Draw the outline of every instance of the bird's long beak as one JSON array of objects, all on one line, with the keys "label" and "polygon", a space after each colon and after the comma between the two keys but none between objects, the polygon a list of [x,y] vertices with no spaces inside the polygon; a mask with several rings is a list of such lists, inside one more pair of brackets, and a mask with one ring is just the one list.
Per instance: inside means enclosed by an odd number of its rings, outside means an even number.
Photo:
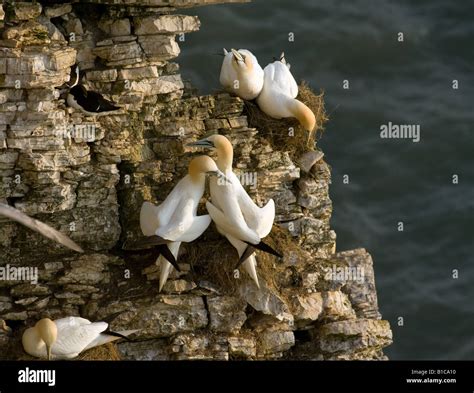
[{"label": "bird's long beak", "polygon": [[48,360],[51,360],[51,347],[50,345],[46,345],[47,353]]},{"label": "bird's long beak", "polygon": [[217,171],[209,171],[206,173],[210,176],[214,176],[217,177],[218,181],[223,181],[227,183],[231,184],[231,183],[230,179],[227,178],[224,173],[219,170],[215,170]]},{"label": "bird's long beak", "polygon": [[187,146],[199,147],[208,148],[213,148],[215,147],[213,143],[210,141],[206,139],[203,139],[193,142],[187,144]]},{"label": "bird's long beak", "polygon": [[231,51],[233,55],[237,60],[237,61],[244,62],[244,58],[243,57],[237,50],[233,49],[231,49]]}]

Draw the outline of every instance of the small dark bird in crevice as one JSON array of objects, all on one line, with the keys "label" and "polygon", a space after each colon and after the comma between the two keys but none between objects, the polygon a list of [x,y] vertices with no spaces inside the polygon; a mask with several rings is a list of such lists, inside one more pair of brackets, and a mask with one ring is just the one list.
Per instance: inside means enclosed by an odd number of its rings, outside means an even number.
[{"label": "small dark bird in crevice", "polygon": [[79,67],[75,67],[76,78],[74,84],[70,86],[67,95],[67,104],[71,107],[79,110],[89,116],[96,116],[100,114],[107,114],[121,108],[114,103],[106,99],[99,93],[92,91],[88,91],[84,86],[79,83],[80,78]]}]

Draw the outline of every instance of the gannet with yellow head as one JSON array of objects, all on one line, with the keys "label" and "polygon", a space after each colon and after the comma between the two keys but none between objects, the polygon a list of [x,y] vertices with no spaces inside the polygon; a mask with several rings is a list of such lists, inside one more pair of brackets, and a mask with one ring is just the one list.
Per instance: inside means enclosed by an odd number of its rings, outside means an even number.
[{"label": "gannet with yellow head", "polygon": [[178,270],[177,258],[181,242],[192,242],[206,230],[212,220],[209,215],[197,216],[198,204],[204,193],[206,175],[223,178],[225,183],[225,176],[218,168],[214,160],[207,156],[198,156],[190,162],[187,175],[179,181],[172,191],[160,205],[156,206],[148,201],[143,203],[140,214],[140,226],[144,235],[150,237],[147,244],[156,244],[161,246],[157,262],[160,266],[160,277],[159,290],[161,291],[173,266]]},{"label": "gannet with yellow head", "polygon": [[228,91],[246,100],[251,100],[256,98],[262,90],[264,82],[264,73],[256,58],[249,50],[243,49],[237,50],[233,49],[229,52],[224,48],[224,58],[221,69],[220,78],[221,85]]},{"label": "gannet with yellow head", "polygon": [[219,179],[210,179],[210,193],[212,202],[207,202],[206,207],[219,232],[225,236],[236,249],[240,258],[238,267],[242,262],[243,267],[259,287],[256,269],[256,261],[253,251],[257,248],[274,255],[282,256],[260,240],[270,234],[275,216],[275,204],[271,198],[262,209],[254,203],[243,187],[238,178],[233,172],[232,168],[233,158],[233,148],[231,143],[224,135],[213,135],[189,144],[189,146],[217,149],[217,166],[226,176],[228,182],[219,181]]},{"label": "gannet with yellow head", "polygon": [[36,323],[34,327],[26,329],[22,337],[22,342],[25,352],[34,357],[41,358],[45,358],[49,360],[56,359],[71,359],[76,357],[83,351],[127,336],[139,330],[130,330],[119,332],[111,332],[107,330],[108,326],[107,322],[98,322],[92,323],[86,319],[78,317],[67,317],[53,321],[48,318],[42,319]]},{"label": "gannet with yellow head", "polygon": [[263,88],[260,94],[257,98],[257,104],[262,111],[271,117],[277,119],[292,117],[296,118],[303,127],[310,132],[314,129],[316,122],[314,114],[308,106],[296,99],[298,92],[298,87],[284,56],[283,52],[278,60],[269,64],[264,68],[264,83]]}]

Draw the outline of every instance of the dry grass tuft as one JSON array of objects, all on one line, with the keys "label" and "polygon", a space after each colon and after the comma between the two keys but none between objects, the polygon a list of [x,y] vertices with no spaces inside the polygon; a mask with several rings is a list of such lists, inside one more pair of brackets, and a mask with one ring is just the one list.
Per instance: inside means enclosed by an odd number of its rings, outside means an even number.
[{"label": "dry grass tuft", "polygon": [[235,293],[238,287],[239,282],[234,276],[234,271],[235,267],[238,262],[238,256],[236,251],[225,238],[213,241],[209,241],[205,243],[195,242],[192,247],[187,248],[187,252],[183,257],[183,262],[189,263],[191,267],[191,278],[196,282],[205,281],[215,284],[221,293],[230,295]]},{"label": "dry grass tuft", "polygon": [[[207,281],[215,285],[221,294],[230,295],[235,295],[242,281],[252,281],[243,268],[239,268],[240,273],[238,280],[234,276],[234,269],[238,262],[237,252],[226,239],[220,239],[194,243],[192,247],[186,248],[182,261],[191,265],[191,279],[196,282]],[[282,285],[275,280],[276,273],[288,267],[288,261],[294,260],[295,264],[299,261],[306,260],[308,256],[292,236],[287,229],[274,225],[271,232],[263,241],[268,244],[283,255],[283,261],[269,254],[256,250],[257,268],[257,273],[260,281],[279,291]]]},{"label": "dry grass tuft", "polygon": [[96,347],[90,349],[81,354],[76,360],[94,360],[115,361],[122,360],[122,359],[114,343],[111,342],[106,344]]},{"label": "dry grass tuft", "polygon": [[[260,135],[268,139],[272,145],[278,150],[288,151],[292,158],[297,158],[306,151],[314,149],[317,133],[323,132],[324,124],[328,119],[325,111],[324,102],[324,94],[322,91],[318,96],[313,92],[307,83],[303,81],[299,86],[299,93],[297,98],[309,107],[314,113],[316,120],[316,124],[315,129],[311,132],[306,131],[295,118],[274,119],[262,112],[255,102],[245,101],[245,113],[248,118],[249,126],[259,129]],[[294,134],[289,134],[291,129]]]}]

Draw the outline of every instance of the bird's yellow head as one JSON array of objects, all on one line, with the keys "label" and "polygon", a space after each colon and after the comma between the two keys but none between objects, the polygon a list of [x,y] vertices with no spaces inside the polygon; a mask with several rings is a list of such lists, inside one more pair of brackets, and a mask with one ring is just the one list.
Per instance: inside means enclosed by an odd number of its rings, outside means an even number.
[{"label": "bird's yellow head", "polygon": [[188,146],[199,147],[210,149],[215,149],[218,155],[217,164],[220,170],[225,172],[232,168],[233,154],[233,147],[230,141],[223,135],[215,134],[203,139],[188,144]]},{"label": "bird's yellow head", "polygon": [[190,163],[188,168],[188,172],[191,177],[194,181],[198,181],[203,179],[207,175],[220,177],[226,180],[225,175],[219,170],[215,161],[207,155],[204,155],[193,158]]},{"label": "bird's yellow head", "polygon": [[52,359],[51,358],[51,349],[52,345],[56,342],[57,338],[58,332],[56,324],[52,320],[48,318],[44,318],[36,323],[35,328],[39,336],[44,342],[46,345],[48,360]]},{"label": "bird's yellow head", "polygon": [[237,72],[245,71],[250,72],[254,69],[254,58],[250,51],[241,49],[239,50],[231,49],[231,54],[233,57],[232,61],[232,65]]}]

